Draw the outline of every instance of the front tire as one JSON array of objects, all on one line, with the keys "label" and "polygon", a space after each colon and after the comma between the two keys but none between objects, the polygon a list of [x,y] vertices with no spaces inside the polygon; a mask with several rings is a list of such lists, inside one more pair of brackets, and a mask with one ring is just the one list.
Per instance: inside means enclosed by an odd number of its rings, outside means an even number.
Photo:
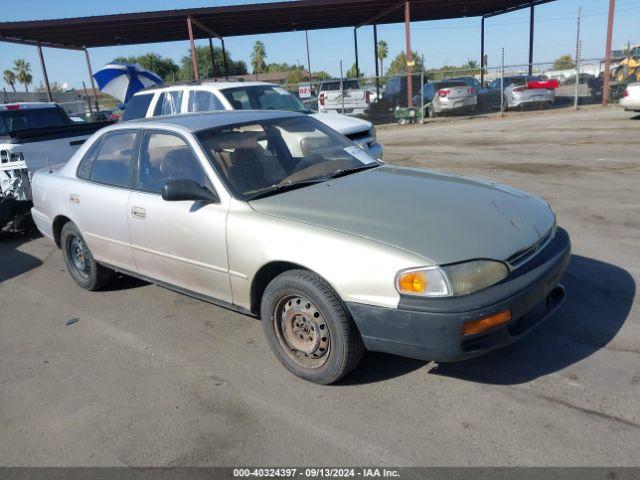
[{"label": "front tire", "polygon": [[104,267],[95,261],[79,230],[75,224],[68,222],[62,228],[60,244],[62,248],[65,262],[70,275],[77,284],[84,289],[92,291],[99,290],[104,287],[114,278],[115,274],[113,270]]},{"label": "front tire", "polygon": [[261,316],[263,329],[272,350],[280,362],[296,376],[315,383],[327,385],[338,381],[355,368],[364,355],[365,349],[359,333],[344,304],[330,286],[317,274],[304,270],[290,270],[279,275],[268,285],[263,295],[261,305]]}]

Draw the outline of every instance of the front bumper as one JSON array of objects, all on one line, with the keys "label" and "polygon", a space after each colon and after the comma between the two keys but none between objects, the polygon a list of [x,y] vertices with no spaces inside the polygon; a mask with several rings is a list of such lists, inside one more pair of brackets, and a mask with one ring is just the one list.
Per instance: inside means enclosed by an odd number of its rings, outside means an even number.
[{"label": "front bumper", "polygon": [[[512,343],[526,334],[556,312],[564,302],[565,292],[559,282],[567,267],[571,256],[570,240],[566,231],[559,228],[554,238],[530,261],[516,270],[503,282],[476,293],[460,297],[429,299],[413,297],[402,297],[398,309],[392,309],[355,303],[347,303],[348,308],[357,325],[368,350],[390,353],[411,358],[444,362],[461,360],[477,356]],[[463,323],[493,315],[507,309],[511,310],[512,318],[509,322],[481,334],[463,336],[460,331]]]}]

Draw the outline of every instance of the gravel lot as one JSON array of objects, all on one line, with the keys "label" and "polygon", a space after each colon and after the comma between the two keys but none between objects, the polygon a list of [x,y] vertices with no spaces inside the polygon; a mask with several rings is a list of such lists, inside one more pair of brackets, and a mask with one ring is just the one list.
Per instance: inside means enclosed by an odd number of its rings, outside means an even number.
[{"label": "gravel lot", "polygon": [[0,240],[0,465],[103,466],[258,465],[577,465],[640,466],[640,309],[636,297],[640,275],[640,118],[616,109],[589,109],[577,112],[533,112],[467,121],[437,122],[425,126],[385,127],[378,129],[389,162],[482,177],[514,185],[540,195],[552,203],[561,223],[572,235],[575,254],[564,281],[568,291],[567,303],[556,317],[522,341],[506,349],[464,363],[439,365],[370,353],[358,370],[341,385],[324,388],[296,379],[277,363],[267,346],[258,321],[131,278],[121,278],[108,292],[92,293],[78,289],[65,271],[61,253],[44,238]]}]

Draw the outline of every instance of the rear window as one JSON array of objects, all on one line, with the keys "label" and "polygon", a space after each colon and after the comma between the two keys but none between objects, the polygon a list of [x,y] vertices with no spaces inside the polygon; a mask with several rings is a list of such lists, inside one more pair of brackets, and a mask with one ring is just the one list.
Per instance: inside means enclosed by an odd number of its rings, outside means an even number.
[{"label": "rear window", "polygon": [[434,83],[434,87],[437,89],[445,88],[458,87],[466,87],[467,85],[465,82],[461,81],[451,81],[449,82],[442,82]]},{"label": "rear window", "polygon": [[136,95],[132,97],[126,106],[122,117],[123,121],[136,119],[145,117],[149,106],[153,96],[153,93],[148,94]]},{"label": "rear window", "polygon": [[0,135],[8,135],[10,131],[34,128],[41,128],[65,125],[71,124],[72,122],[66,113],[55,106],[50,108],[42,108],[18,110],[8,110],[0,111]]},{"label": "rear window", "polygon": [[[340,90],[341,86],[341,82],[339,81],[323,82],[319,90],[324,91],[333,91]],[[361,88],[359,82],[356,80],[344,80],[342,83],[342,88],[345,90],[356,90]]]}]

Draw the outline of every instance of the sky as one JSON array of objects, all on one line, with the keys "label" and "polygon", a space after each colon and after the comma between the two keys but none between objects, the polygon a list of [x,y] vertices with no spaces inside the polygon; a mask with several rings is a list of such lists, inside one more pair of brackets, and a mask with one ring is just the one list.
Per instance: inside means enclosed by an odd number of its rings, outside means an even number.
[{"label": "sky", "polygon": [[[595,59],[604,57],[607,17],[609,0],[557,0],[536,8],[535,48],[534,62],[551,62],[562,54],[575,54],[577,9],[582,8],[582,58]],[[268,0],[50,0],[28,0],[20,2],[11,1],[11,8],[3,9],[2,21],[14,21],[56,18],[261,2]],[[470,59],[480,61],[480,18],[464,18],[462,19],[412,23],[412,50],[424,55],[426,67],[464,64]],[[505,64],[521,65],[528,63],[529,13],[526,9],[487,19],[485,25],[486,50],[489,67],[499,67],[501,60],[501,49],[505,48]],[[256,36],[229,37],[224,41],[234,60],[249,62],[252,47],[257,39],[266,45],[267,62],[307,63],[304,32],[291,32]],[[338,77],[340,61],[348,68],[354,61],[353,30],[349,28],[309,31],[311,66],[313,71],[324,70]],[[44,48],[44,54],[50,81],[80,88],[88,78],[83,52]],[[177,61],[188,52],[188,41],[99,48],[89,49],[94,72],[117,57],[155,52]],[[613,49],[622,48],[628,42],[640,44],[640,0],[617,0],[613,40]],[[41,84],[42,76],[36,47],[0,42],[0,72],[12,67],[14,59],[23,58],[31,63],[35,87]],[[375,70],[372,27],[358,29],[359,62],[361,71],[372,76]],[[404,49],[404,24],[378,26],[378,38],[389,44],[389,61]],[[197,42],[206,46],[206,39]]]}]

